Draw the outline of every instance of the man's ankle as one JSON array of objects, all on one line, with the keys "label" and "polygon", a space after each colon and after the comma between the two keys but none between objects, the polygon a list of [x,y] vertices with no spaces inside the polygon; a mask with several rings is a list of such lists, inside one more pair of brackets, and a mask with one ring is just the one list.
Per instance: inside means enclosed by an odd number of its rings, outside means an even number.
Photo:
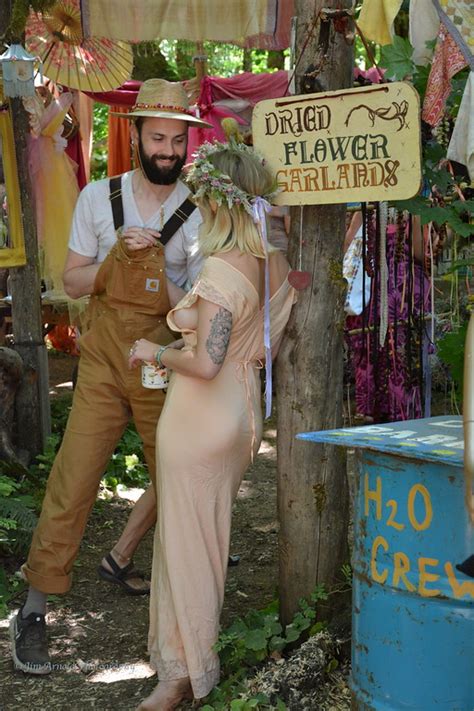
[{"label": "man's ankle", "polygon": [[21,615],[24,620],[27,617],[32,613],[46,615],[47,594],[42,592],[31,586],[30,586],[25,603],[21,611]]},{"label": "man's ankle", "polygon": [[114,548],[113,548],[110,553],[110,554],[116,562],[120,567],[123,567],[130,563],[131,559],[131,557],[126,557],[124,556]]}]

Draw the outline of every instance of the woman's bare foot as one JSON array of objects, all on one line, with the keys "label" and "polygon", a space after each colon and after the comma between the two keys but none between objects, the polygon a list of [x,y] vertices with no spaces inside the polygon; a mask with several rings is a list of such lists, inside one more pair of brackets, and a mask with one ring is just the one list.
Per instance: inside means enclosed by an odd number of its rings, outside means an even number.
[{"label": "woman's bare foot", "polygon": [[142,701],[136,711],[173,711],[184,701],[193,699],[192,687],[189,678],[184,678],[176,680],[159,682],[152,694]]}]

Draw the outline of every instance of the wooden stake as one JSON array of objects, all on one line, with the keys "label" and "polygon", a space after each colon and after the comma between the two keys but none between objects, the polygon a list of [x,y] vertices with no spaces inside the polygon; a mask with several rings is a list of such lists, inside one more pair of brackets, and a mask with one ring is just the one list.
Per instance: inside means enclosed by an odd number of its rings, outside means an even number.
[{"label": "wooden stake", "polygon": [[202,79],[207,73],[207,56],[204,51],[204,46],[203,42],[196,42],[196,54],[193,58],[194,65],[197,79],[200,84]]},{"label": "wooden stake", "polygon": [[14,347],[24,362],[24,375],[16,396],[17,438],[18,445],[29,452],[32,458],[43,451],[47,437],[51,431],[47,354],[43,336],[41,308],[41,287],[36,225],[28,166],[27,137],[29,130],[28,116],[19,97],[11,100],[11,104],[22,208],[23,224],[27,262],[25,266],[11,269],[12,319]]},{"label": "wooden stake", "polygon": [[[342,427],[343,379],[343,363],[344,283],[341,271],[346,209],[345,205],[305,206],[301,211],[299,206],[291,207],[291,230],[289,242],[289,259],[293,269],[297,269],[299,225],[302,219],[304,239],[301,269],[313,274],[312,285],[299,293],[278,356],[277,379],[278,423],[277,428],[280,573],[279,577],[280,613],[284,624],[290,622],[298,608],[298,599],[310,596],[319,583],[330,589],[340,576],[342,565],[349,560],[347,538],[349,512],[345,457],[340,448],[294,439],[297,433]],[[335,32],[332,21],[320,22],[308,39],[308,28],[313,28],[319,2],[305,0],[295,0],[295,15],[297,19],[296,50],[296,94],[302,93],[306,73],[312,65],[319,64],[318,81],[324,92],[350,87],[353,65],[353,51],[340,33]],[[337,10],[341,7],[339,0],[332,0],[325,4]],[[349,0],[342,0],[342,6],[351,7]]]}]

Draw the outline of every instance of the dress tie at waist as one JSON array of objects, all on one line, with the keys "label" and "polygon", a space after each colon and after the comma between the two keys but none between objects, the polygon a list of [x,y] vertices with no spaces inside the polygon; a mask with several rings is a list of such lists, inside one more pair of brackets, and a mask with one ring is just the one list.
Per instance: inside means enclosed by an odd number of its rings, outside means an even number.
[{"label": "dress tie at waist", "polygon": [[248,415],[251,426],[252,435],[251,442],[251,462],[253,465],[254,457],[254,447],[256,440],[256,431],[255,414],[252,403],[248,373],[249,366],[258,370],[264,369],[261,359],[253,360],[241,361],[235,362],[236,370],[237,375],[241,370],[241,377],[238,377],[239,382],[243,382],[245,385]]}]

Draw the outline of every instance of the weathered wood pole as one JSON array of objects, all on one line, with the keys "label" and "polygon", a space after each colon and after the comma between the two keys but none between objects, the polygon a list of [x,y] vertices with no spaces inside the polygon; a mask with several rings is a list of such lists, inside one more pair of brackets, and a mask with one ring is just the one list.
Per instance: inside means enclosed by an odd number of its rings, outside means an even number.
[{"label": "weathered wood pole", "polygon": [[[34,212],[28,163],[27,138],[29,131],[28,115],[23,106],[21,98],[12,98],[10,102],[12,114],[22,209],[22,215],[27,263],[23,266],[11,269],[12,316],[14,348],[22,358],[24,366],[24,374],[16,396],[16,442],[20,448],[28,451],[32,457],[43,451],[46,439],[51,430],[49,396],[47,352],[43,336],[41,305],[41,286],[35,212]],[[54,201],[54,194],[49,197]]]},{"label": "weathered wood pole", "polygon": [[[12,314],[14,347],[21,357],[24,365],[24,375],[16,396],[16,441],[19,447],[27,451],[33,457],[43,450],[46,438],[51,429],[49,400],[47,355],[43,337],[41,309],[41,287],[35,213],[33,207],[31,184],[28,166],[27,137],[29,133],[28,115],[23,106],[21,98],[10,99],[21,202],[27,265],[11,269]],[[11,2],[0,3],[0,27],[4,33],[11,20]],[[22,37],[8,37],[9,41],[20,43]],[[50,199],[54,200],[55,196],[51,194]]]},{"label": "weathered wood pole", "polygon": [[[295,440],[296,433],[340,427],[342,422],[343,380],[343,308],[342,251],[345,228],[345,205],[292,207],[289,258],[293,269],[298,268],[300,220],[303,224],[302,269],[313,274],[310,286],[299,293],[299,299],[293,310],[278,357],[277,371],[278,425],[278,508],[280,524],[279,544],[280,560],[279,583],[281,618],[287,624],[297,609],[299,598],[309,596],[317,584],[323,583],[329,589],[341,575],[341,567],[347,560],[348,495],[344,454],[340,448]],[[333,22],[319,22],[314,29],[314,20],[322,5],[318,1],[296,0],[297,31],[295,56],[298,61],[311,28],[313,32],[296,71],[296,94],[345,88],[351,86],[353,51],[341,33],[335,31]],[[328,9],[350,8],[349,1],[328,0],[323,6]],[[310,87],[313,70],[319,85]]]}]

